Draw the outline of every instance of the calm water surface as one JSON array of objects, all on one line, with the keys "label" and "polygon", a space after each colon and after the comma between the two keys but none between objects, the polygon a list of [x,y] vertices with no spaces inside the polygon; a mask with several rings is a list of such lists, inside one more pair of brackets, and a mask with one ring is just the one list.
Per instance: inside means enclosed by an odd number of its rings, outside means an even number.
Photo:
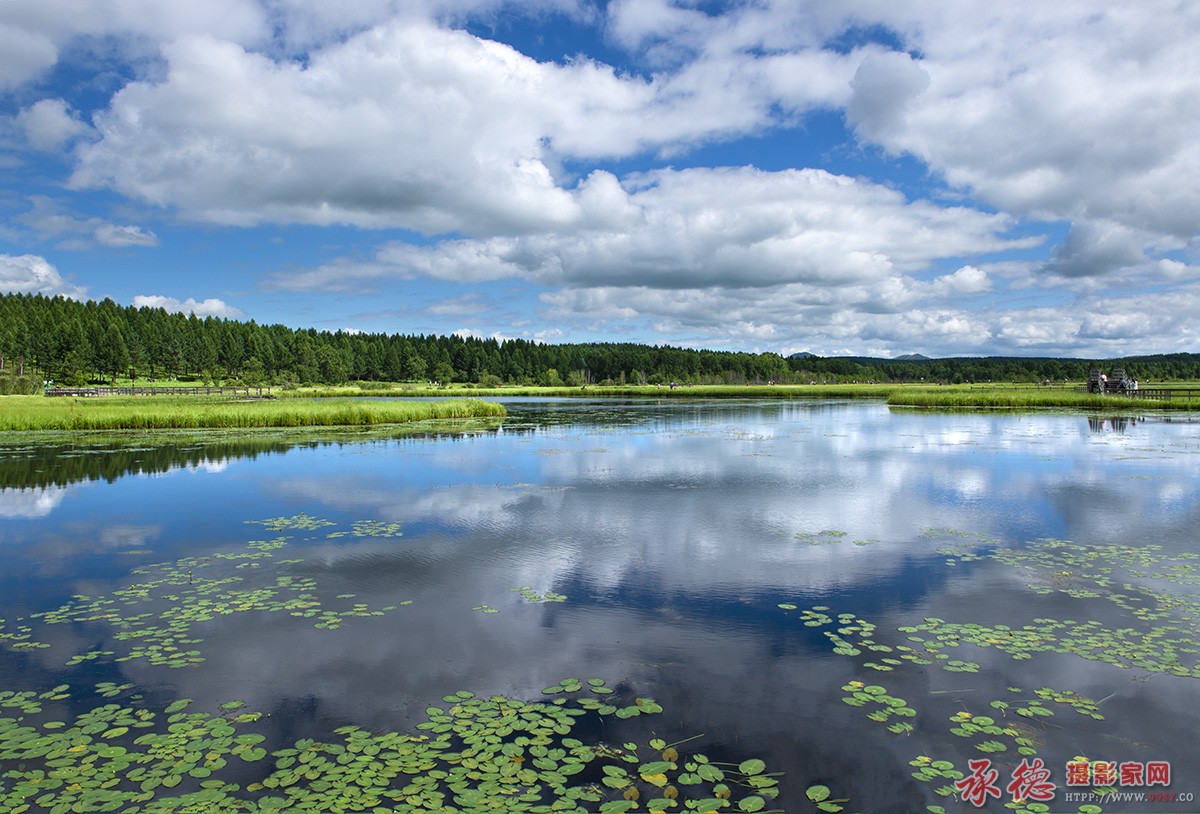
[{"label": "calm water surface", "polygon": [[[817,606],[873,622],[878,644],[907,644],[902,628],[933,619],[1018,628],[1034,619],[1093,620],[1107,629],[1136,628],[1140,621],[1104,597],[1079,593],[1075,575],[1021,570],[987,555],[1048,538],[1101,547],[1154,545],[1163,558],[1196,552],[1200,519],[1200,424],[1185,417],[1098,421],[1074,414],[902,414],[875,403],[632,403],[510,400],[502,429],[465,435],[302,443],[233,441],[126,446],[11,445],[0,447],[0,619],[33,625],[44,650],[0,649],[0,687],[15,690],[130,682],[153,708],[187,697],[206,710],[234,698],[271,715],[259,723],[277,746],[353,723],[375,731],[412,729],[444,694],[460,689],[532,699],[564,677],[602,677],[621,694],[656,698],[664,714],[608,723],[598,736],[615,742],[700,735],[686,747],[735,763],[756,756],[784,774],[777,808],[811,812],[804,789],[823,782],[857,811],[977,810],[933,794],[942,783],[918,783],[908,762],[927,754],[962,766],[983,754],[948,731],[955,712],[1002,717],[989,703],[1050,687],[1101,700],[1102,722],[1059,705],[1053,718],[1016,721],[1028,729],[1062,794],[1066,762],[1074,758],[1171,762],[1171,792],[1200,794],[1200,680],[1048,651],[1020,661],[995,648],[964,645],[951,654],[981,668],[969,674],[906,662],[887,672],[864,666],[877,654],[835,655],[823,627],[802,625],[801,610]],[[240,572],[235,561],[205,561],[206,572],[264,581],[283,573],[313,579],[328,608],[402,606],[379,617],[347,619],[334,631],[284,613],[224,615],[196,627],[205,661],[182,669],[117,659],[131,647],[98,622],[37,626],[30,615],[60,607],[75,595],[102,596],[139,579],[130,572],[150,564],[245,550],[247,542],[282,536],[288,545]],[[912,733],[895,733],[840,700],[853,680],[880,684],[917,710]],[[333,524],[275,532],[251,521],[303,514]],[[1194,811],[1200,806],[1124,803],[1106,811]],[[566,595],[563,603],[532,604],[512,588]],[[1018,757],[1010,751],[993,757],[1005,783]],[[116,654],[67,668],[70,655],[96,650]],[[1195,602],[1197,580],[1164,586]],[[1181,651],[1177,661],[1191,669],[1197,655]]]}]

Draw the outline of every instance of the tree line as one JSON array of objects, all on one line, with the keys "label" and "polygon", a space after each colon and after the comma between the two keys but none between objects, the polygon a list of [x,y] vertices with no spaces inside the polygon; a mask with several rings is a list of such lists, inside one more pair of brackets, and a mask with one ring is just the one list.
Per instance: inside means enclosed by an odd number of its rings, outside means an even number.
[{"label": "tree line", "polygon": [[109,299],[84,301],[19,293],[0,295],[0,391],[36,392],[46,380],[71,386],[115,380],[119,377],[237,382],[250,385],[337,384],[348,382],[420,382],[571,386],[594,384],[700,384],[880,382],[1050,381],[1086,379],[1089,368],[1122,365],[1144,379],[1200,379],[1200,354],[1136,357],[1101,362],[1073,359],[1000,357],[890,360],[863,358],[782,357],[778,354],[703,350],[629,343],[545,344],[522,339],[322,331],[168,312],[161,308],[122,306]]}]

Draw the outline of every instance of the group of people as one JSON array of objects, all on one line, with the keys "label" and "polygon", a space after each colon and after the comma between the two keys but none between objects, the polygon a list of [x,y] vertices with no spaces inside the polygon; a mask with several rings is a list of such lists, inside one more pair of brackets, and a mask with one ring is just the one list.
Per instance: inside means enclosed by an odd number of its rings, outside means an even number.
[{"label": "group of people", "polygon": [[[1138,381],[1134,378],[1122,375],[1117,388],[1119,392],[1126,393],[1136,392],[1138,389]],[[1099,392],[1102,394],[1109,391],[1107,375],[1102,372],[1099,377]]]}]

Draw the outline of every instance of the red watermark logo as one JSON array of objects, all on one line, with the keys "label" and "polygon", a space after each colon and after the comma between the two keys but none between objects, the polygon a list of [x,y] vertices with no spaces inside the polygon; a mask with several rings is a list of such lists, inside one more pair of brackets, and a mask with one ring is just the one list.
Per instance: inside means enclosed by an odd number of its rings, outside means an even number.
[{"label": "red watermark logo", "polygon": [[[1134,762],[1094,761],[1079,758],[1066,763],[1066,786],[1126,787],[1141,788],[1171,785],[1171,764],[1165,761]],[[1057,787],[1050,779],[1051,773],[1041,758],[1024,758],[1013,771],[1005,789],[1016,802],[1032,801],[1045,802],[1054,798]],[[990,759],[968,760],[969,773],[954,784],[961,794],[963,799],[976,807],[983,807],[991,797],[1000,799],[1003,793],[999,784],[1000,771],[993,767]],[[1076,796],[1068,791],[1067,798]]]},{"label": "red watermark logo", "polygon": [[1133,787],[1168,786],[1171,782],[1171,767],[1169,762],[1162,761],[1138,762],[1116,762],[1105,760],[1090,761],[1078,759],[1066,763],[1066,786],[1129,786]]}]

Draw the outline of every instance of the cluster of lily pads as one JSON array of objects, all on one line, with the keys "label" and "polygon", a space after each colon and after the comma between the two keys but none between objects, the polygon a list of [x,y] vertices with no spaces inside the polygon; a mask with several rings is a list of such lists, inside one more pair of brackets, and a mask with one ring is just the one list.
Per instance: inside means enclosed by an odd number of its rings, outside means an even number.
[{"label": "cluster of lily pads", "polygon": [[[528,602],[535,604],[558,603],[567,602],[568,596],[556,593],[548,590],[545,594],[539,594],[530,586],[522,586],[509,589],[511,591],[517,593]],[[471,608],[472,611],[493,614],[500,611],[486,603],[482,603]]]},{"label": "cluster of lily pads", "polygon": [[[818,532],[810,532],[802,531],[795,534],[797,540],[813,546],[828,545],[842,541],[847,536],[847,532],[836,530],[823,530]],[[855,539],[852,543],[857,546],[866,546],[878,543],[878,539]]]},{"label": "cluster of lily pads", "polygon": [[1029,588],[1039,594],[1057,593],[1080,599],[1103,598],[1129,613],[1130,624],[1116,628],[1099,621],[1038,617],[1019,627],[950,622],[936,617],[899,629],[907,634],[932,633],[932,639],[909,635],[923,647],[946,648],[967,644],[999,650],[1017,659],[1027,659],[1037,652],[1069,653],[1088,660],[1106,662],[1121,667],[1188,677],[1200,677],[1200,641],[1196,623],[1200,618],[1200,595],[1167,588],[1164,584],[1193,585],[1200,570],[1200,554],[1190,552],[1168,556],[1159,546],[1085,545],[1045,538],[1022,548],[997,549],[985,556],[1019,570],[1030,578]]},{"label": "cluster of lily pads", "polygon": [[[958,710],[947,719],[947,734],[970,740],[974,749],[986,756],[1015,754],[1025,758],[1034,758],[1038,755],[1039,730],[1026,721],[1055,716],[1055,712],[1046,702],[1063,705],[1085,716],[1102,720],[1096,701],[1071,691],[1044,687],[1034,691],[1035,698],[1019,698],[995,699],[988,704],[994,715],[972,713],[966,709]],[[907,719],[916,719],[919,713],[907,700],[889,693],[885,686],[853,680],[842,686],[843,702],[853,707],[867,709],[866,718],[887,725],[888,730],[898,735],[912,735],[915,725]],[[927,755],[919,755],[910,761],[913,778],[925,783],[940,783],[933,791],[940,797],[957,798],[960,790],[953,784],[966,776],[953,761],[935,759]],[[1050,810],[1043,802],[1020,800],[1005,805],[1019,813],[1042,814]],[[827,795],[819,799],[809,794],[810,799],[823,811],[839,811],[844,800],[837,800],[825,805]],[[1089,805],[1078,809],[1086,814],[1098,814],[1100,807]],[[927,808],[932,814],[946,814],[943,806],[934,805]],[[1092,790],[1101,795],[1114,790],[1097,786]],[[1010,693],[1020,695],[1025,692],[1019,687],[1008,687]],[[933,724],[926,719],[922,726],[927,732]]]},{"label": "cluster of lily pads", "polygon": [[24,620],[18,620],[10,626],[7,620],[0,619],[0,643],[5,645],[15,650],[45,648],[50,646],[34,639],[32,626],[20,623]]},{"label": "cluster of lily pads", "polygon": [[303,512],[297,515],[273,517],[259,520],[249,520],[244,522],[251,524],[261,525],[272,531],[316,531],[322,528],[336,526],[334,522],[327,519],[311,516]]},{"label": "cluster of lily pads", "polygon": [[[949,718],[949,734],[974,741],[973,748],[986,756],[1014,753],[1025,759],[1035,758],[1038,753],[1040,728],[1007,717],[1009,711],[1029,719],[1052,717],[1056,712],[1038,699],[1011,699],[994,699],[989,705],[1001,719],[960,709]],[[940,797],[955,797],[959,791],[954,784],[966,775],[951,762],[922,755],[910,761],[913,777],[923,782],[947,781],[934,790]],[[1095,710],[1097,702],[1070,691],[1043,688],[1033,691],[1039,698],[1068,706],[1089,717],[1102,718]],[[1005,805],[1013,811],[1040,814],[1051,810],[1046,803],[1030,800],[1015,800]],[[1086,803],[1077,809],[1082,814],[1101,814],[1101,807]],[[1116,790],[1112,787],[1095,786],[1090,790],[1100,798]],[[930,814],[946,814],[942,806],[929,806]],[[1022,694],[1024,690],[1009,686],[1009,693]]]},{"label": "cluster of lily pads", "polygon": [[834,799],[831,798],[832,793],[829,787],[821,784],[816,784],[809,787],[806,791],[807,798],[814,803],[819,810],[834,813],[842,811],[844,807],[842,803],[850,802],[848,798]]},{"label": "cluster of lily pads", "polygon": [[1031,578],[1029,588],[1039,594],[1059,593],[1078,598],[1105,598],[1143,622],[1176,620],[1175,624],[1159,627],[1169,633],[1186,633],[1200,618],[1200,595],[1166,587],[1163,582],[1185,587],[1200,584],[1200,553],[1190,552],[1168,555],[1160,546],[1149,544],[1144,546],[1112,545],[1096,546],[1076,544],[1068,541],[1046,538],[1034,542],[1024,548],[994,552],[993,558],[1017,569]]},{"label": "cluster of lily pads", "polygon": [[[844,613],[837,616],[838,629],[824,632],[834,645],[833,652],[845,656],[860,656],[866,651],[893,653],[900,658],[883,657],[879,662],[863,661],[861,667],[890,672],[908,662],[918,665],[937,665],[950,672],[977,672],[978,664],[960,663],[937,651],[937,646],[921,651],[906,645],[889,645],[876,640],[877,626],[852,614]],[[948,719],[948,734],[974,740],[973,748],[987,756],[1012,752],[1022,756],[1036,756],[1037,731],[1015,719],[1001,723],[991,716],[960,710]],[[841,700],[849,706],[865,709],[867,718],[882,724],[892,733],[906,736],[914,733],[918,712],[907,700],[889,693],[884,685],[852,680],[840,688],[845,694]],[[990,707],[1005,718],[1009,712],[1030,719],[1053,716],[1055,712],[1043,703],[1049,701],[1069,706],[1082,714],[1102,720],[1095,701],[1068,690],[1048,688],[1035,690],[1036,699],[991,701]],[[923,782],[947,781],[934,790],[938,796],[956,797],[960,791],[952,784],[966,775],[950,761],[933,759],[925,755],[912,759],[913,777]],[[827,607],[817,606],[799,615],[807,626],[822,626],[832,624]],[[822,811],[840,811],[845,800],[816,799],[810,794],[810,798]],[[1024,801],[1013,810],[1035,814],[1049,810],[1041,802]],[[929,811],[941,814],[941,806],[931,806]],[[1023,692],[1018,688],[1008,688],[1015,693]]]},{"label": "cluster of lily pads", "polygon": [[[543,690],[550,702],[529,702],[498,696],[482,698],[464,690],[445,697],[446,707],[430,707],[416,734],[370,732],[353,726],[338,729],[330,742],[307,739],[269,753],[264,734],[245,729],[263,716],[232,700],[210,713],[189,711],[190,700],[180,699],[158,712],[143,706],[131,683],[100,682],[94,691],[105,702],[79,713],[82,698],[64,684],[46,692],[0,691],[0,810],[17,814],[28,812],[118,811],[139,814],[318,812],[601,812],[760,812],[778,796],[778,779],[758,758],[725,765],[700,754],[684,755],[663,741],[588,744],[572,735],[582,720],[657,715],[664,709],[650,697],[636,697],[608,686],[604,680],[568,678]],[[117,641],[131,642],[127,650],[97,648],[72,655],[66,666],[141,659],[158,666],[185,667],[203,662],[199,625],[239,613],[284,613],[311,620],[318,629],[336,629],[350,617],[378,616],[412,603],[407,600],[376,610],[347,593],[325,600],[314,577],[278,572],[255,580],[250,571],[302,562],[277,558],[294,534],[394,538],[402,533],[397,525],[363,520],[347,531],[324,532],[335,523],[302,514],[252,521],[281,536],[249,542],[245,549],[147,566],[132,572],[139,580],[101,596],[77,595],[59,608],[0,625],[0,643],[15,649],[49,646],[35,640],[31,620],[46,624],[105,625]],[[566,596],[522,586],[512,590],[531,603],[564,602]],[[473,609],[492,614],[497,610],[481,604]],[[589,724],[587,731],[615,729]]]},{"label": "cluster of lily pads", "polygon": [[828,529],[815,532],[800,531],[795,534],[795,538],[799,541],[804,542],[810,545],[825,545],[839,542],[848,535],[845,531]]},{"label": "cluster of lily pads", "polygon": [[[836,616],[837,629],[822,632],[833,644],[832,653],[848,656],[858,656],[865,652],[879,653],[878,660],[866,661],[863,666],[881,672],[890,672],[906,661],[923,666],[940,662],[943,669],[952,672],[978,672],[979,664],[952,658],[947,653],[941,653],[942,643],[925,644],[919,648],[901,644],[890,645],[879,641],[874,637],[876,626],[868,621],[860,619],[851,613],[841,613]],[[800,611],[799,617],[806,627],[824,627],[832,625],[835,621],[827,606],[815,606]],[[786,611],[799,610],[795,603],[781,603],[777,606]]]},{"label": "cluster of lily pads", "polygon": [[[272,814],[276,812],[563,812],[584,813],[765,811],[778,793],[778,780],[758,758],[735,764],[721,764],[700,753],[685,755],[659,738],[640,743],[585,742],[572,734],[588,716],[618,715],[585,702],[583,681],[568,678],[554,687],[552,703],[530,702],[499,696],[484,698],[464,690],[444,697],[445,706],[429,707],[417,733],[373,732],[354,726],[340,727],[331,741],[304,739],[269,753],[262,733],[247,730],[258,714],[240,712],[244,702],[230,701],[213,714],[188,710],[192,702],[182,698],[158,712],[131,704],[109,703],[57,720],[44,714],[46,705],[62,706],[70,691],[66,684],[41,694],[0,692],[0,710],[17,710],[17,718],[0,714],[0,810],[17,814],[34,811],[151,814],[222,811],[231,814]],[[662,711],[649,699],[635,700],[640,715]],[[244,764],[262,764],[257,779],[243,785],[243,779],[256,773]],[[608,688],[597,678],[585,685],[594,693]]]},{"label": "cluster of lily pads", "polygon": [[560,603],[564,602],[569,598],[565,595],[556,593],[552,591],[548,591],[543,594],[539,594],[529,585],[511,588],[510,590],[517,593],[524,599],[529,602],[537,604],[548,603]]},{"label": "cluster of lily pads", "polygon": [[[856,707],[876,707],[867,713],[867,717],[880,723],[886,723],[893,718],[914,718],[917,713],[903,698],[889,695],[885,687],[876,684],[868,685],[861,681],[853,680],[840,688],[848,694],[841,699],[844,703]],[[910,734],[913,730],[913,725],[906,721],[896,720],[889,725],[888,729],[898,734]]]},{"label": "cluster of lily pads", "polygon": [[[197,628],[216,619],[239,614],[286,613],[294,617],[311,620],[317,629],[336,630],[349,619],[381,616],[413,603],[408,599],[375,609],[363,602],[349,602],[355,594],[339,594],[333,599],[323,598],[316,578],[280,572],[264,579],[236,573],[239,569],[260,569],[268,565],[279,571],[302,560],[277,558],[277,553],[289,545],[290,537],[280,536],[268,540],[250,540],[244,549],[150,565],[133,570],[133,576],[148,578],[99,596],[77,595],[58,608],[9,623],[0,619],[0,643],[14,649],[44,648],[50,646],[35,639],[31,619],[46,624],[96,624],[110,627],[113,639],[129,643],[128,650],[119,656],[114,650],[98,648],[72,655],[66,666],[74,666],[84,662],[144,660],[151,664],[175,668],[188,667],[205,661]],[[317,531],[335,525],[330,521],[303,514],[252,521],[274,531]],[[354,523],[355,535],[394,536],[393,524]]]},{"label": "cluster of lily pads", "polygon": [[[1021,548],[976,549],[970,559],[992,559],[1020,570],[1031,577],[1030,589],[1040,593],[1058,593],[1077,598],[1104,598],[1128,612],[1132,623],[1116,628],[1099,621],[1037,617],[1020,626],[948,621],[938,617],[925,617],[921,622],[897,628],[907,636],[907,644],[876,642],[874,626],[845,613],[837,615],[838,629],[826,632],[837,654],[856,656],[865,650],[889,654],[865,666],[885,672],[906,661],[918,664],[937,664],[950,672],[977,672],[979,664],[950,655],[964,644],[998,650],[1020,661],[1040,652],[1066,653],[1123,667],[1187,677],[1200,677],[1200,641],[1196,623],[1200,618],[1200,596],[1163,587],[1162,583],[1200,584],[1200,553],[1165,554],[1160,546],[1084,545],[1044,538]],[[821,628],[834,622],[826,605],[800,611],[803,624]],[[961,536],[984,548],[995,543],[990,537],[938,529],[925,533],[930,537]],[[786,611],[799,610],[796,604],[782,603],[778,606]],[[959,562],[968,555],[958,552]]]},{"label": "cluster of lily pads", "polygon": [[363,538],[391,538],[403,536],[402,525],[398,523],[373,520],[353,521],[351,530],[332,532],[326,535],[328,539],[335,539],[349,536]]},{"label": "cluster of lily pads", "polygon": [[[578,699],[578,704],[585,709],[594,710],[603,715],[614,715],[623,719],[635,717],[642,714],[656,714],[662,712],[662,707],[650,698],[635,698],[633,703],[626,706],[621,706],[587,696]],[[544,688],[542,692],[549,695],[581,693],[586,687],[578,678],[567,678],[558,684]],[[593,678],[587,680],[586,690],[596,695],[607,696],[613,694],[614,690],[608,687],[603,679]]]},{"label": "cluster of lily pads", "polygon": [[954,566],[961,562],[971,562],[984,559],[1000,545],[1000,540],[981,532],[969,532],[948,528],[931,528],[923,531],[920,537],[926,540],[955,540],[955,545],[947,545],[937,549],[937,553],[946,557],[945,563],[950,566]]},{"label": "cluster of lily pads", "polygon": [[[807,627],[823,628],[835,654],[858,659],[860,667],[886,673],[909,665],[936,666],[949,672],[974,673],[981,668],[976,662],[953,657],[955,651],[967,645],[997,650],[1019,660],[1033,658],[1036,653],[1062,653],[1151,673],[1200,678],[1200,596],[1170,587],[1200,585],[1200,553],[1167,554],[1160,546],[1082,545],[1055,539],[1038,540],[1020,548],[1005,548],[988,535],[933,528],[922,536],[932,540],[957,539],[955,545],[937,549],[949,565],[993,560],[1027,575],[1031,591],[1080,599],[1105,599],[1126,611],[1130,623],[1116,628],[1098,621],[1037,617],[1022,625],[982,624],[931,617],[897,628],[894,635],[850,613],[836,613],[822,604],[805,609],[794,603],[779,603],[779,607]],[[1065,707],[1093,720],[1104,720],[1097,701],[1070,690],[1043,687],[1030,693],[1010,686],[1010,697],[988,701],[986,712],[961,708],[948,718],[947,735],[969,739],[973,750],[987,756],[1015,755],[1030,760],[1038,754],[1041,721],[1056,714],[1054,707]],[[885,686],[855,679],[842,686],[843,701],[898,735],[912,735],[918,712],[908,701],[889,693]],[[952,761],[921,755],[910,761],[916,780],[941,784],[933,790],[941,797],[958,797],[959,789],[953,784],[965,775]],[[847,800],[831,800],[828,786],[810,786],[808,797],[820,811],[840,811]],[[1004,805],[1018,812],[1048,812],[1044,802],[1014,800]],[[796,535],[815,544],[838,541],[840,535],[826,531]],[[1077,809],[1084,814],[1098,814],[1102,808],[1089,803]],[[1116,789],[1096,785],[1091,790],[1102,797]],[[943,806],[928,806],[930,814],[944,814]],[[921,728],[928,732],[933,724],[924,719]]]}]

